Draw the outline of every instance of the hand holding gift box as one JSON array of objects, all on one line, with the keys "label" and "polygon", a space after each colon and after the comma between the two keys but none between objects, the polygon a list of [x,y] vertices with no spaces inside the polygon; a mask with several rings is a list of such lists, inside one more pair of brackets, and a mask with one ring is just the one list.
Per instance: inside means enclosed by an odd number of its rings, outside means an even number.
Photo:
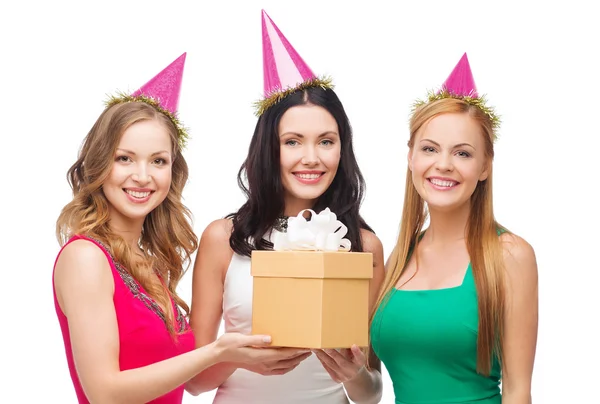
[{"label": "hand holding gift box", "polygon": [[[328,208],[318,214],[311,210],[301,211],[298,216],[289,219],[287,233],[274,233],[274,251],[256,250],[252,252],[251,271],[253,278],[253,298],[252,333],[271,335],[273,346],[294,347],[317,349],[326,348],[348,348],[353,345],[368,346],[369,294],[369,284],[373,274],[373,259],[371,253],[351,252],[350,241],[344,238],[348,230]],[[307,211],[311,213],[311,220],[307,221],[303,215]]]}]

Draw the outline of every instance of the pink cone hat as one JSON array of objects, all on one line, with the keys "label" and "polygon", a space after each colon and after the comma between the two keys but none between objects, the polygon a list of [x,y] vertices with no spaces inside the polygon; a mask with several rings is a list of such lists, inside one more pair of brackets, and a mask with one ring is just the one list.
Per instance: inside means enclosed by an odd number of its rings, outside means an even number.
[{"label": "pink cone hat", "polygon": [[185,52],[130,96],[134,97],[143,96],[151,98],[158,102],[161,108],[166,110],[175,116],[177,112],[178,105],[183,73],[186,56]]},{"label": "pink cone hat", "polygon": [[445,90],[454,95],[474,98],[478,97],[476,86],[466,53],[465,52],[442,86],[442,91]]},{"label": "pink cone hat", "polygon": [[275,92],[293,88],[307,80],[316,79],[316,77],[310,68],[304,61],[274,23],[264,10],[262,10],[262,33],[263,55],[264,96],[268,97]]}]

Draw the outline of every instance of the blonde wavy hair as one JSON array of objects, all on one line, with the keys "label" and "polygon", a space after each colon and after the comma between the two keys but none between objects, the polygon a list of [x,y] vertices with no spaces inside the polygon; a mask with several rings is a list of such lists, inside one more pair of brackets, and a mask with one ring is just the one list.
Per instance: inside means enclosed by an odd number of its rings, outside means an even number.
[{"label": "blonde wavy hair", "polygon": [[[77,160],[68,171],[67,178],[73,192],[73,199],[62,210],[56,224],[56,235],[62,246],[74,235],[83,235],[97,239],[107,246],[114,257],[143,287],[150,296],[165,309],[166,325],[170,334],[175,337],[178,332],[174,327],[175,321],[170,298],[189,316],[189,306],[178,295],[176,289],[191,261],[191,254],[197,249],[198,241],[191,224],[191,212],[182,204],[182,192],[188,178],[188,167],[179,147],[177,129],[169,118],[150,105],[140,102],[129,102],[110,106],[104,110],[84,140]],[[170,136],[173,149],[172,182],[166,199],[147,216],[144,222],[139,244],[143,252],[144,257],[134,253],[133,248],[110,228],[109,204],[102,190],[102,185],[111,172],[116,150],[123,133],[133,124],[148,120],[155,120],[163,124]],[[159,275],[163,283],[152,282],[154,272]]]},{"label": "blonde wavy hair", "polygon": [[[477,343],[477,372],[489,375],[495,357],[501,361],[502,355],[503,318],[505,309],[504,266],[502,245],[498,235],[498,231],[508,231],[495,220],[493,212],[492,181],[492,163],[494,155],[493,144],[496,138],[491,119],[482,110],[459,99],[447,98],[424,104],[416,109],[410,120],[410,138],[408,142],[409,148],[413,148],[418,131],[422,126],[438,115],[448,113],[466,114],[479,124],[484,139],[485,153],[489,166],[489,175],[487,179],[479,182],[470,200],[470,215],[467,226],[466,242],[477,292],[479,321]],[[376,309],[385,304],[390,291],[395,287],[410,258],[411,251],[416,250],[428,213],[424,201],[418,193],[413,183],[411,172],[407,170],[403,211],[398,240],[387,264],[387,272],[371,318],[372,322]]]}]

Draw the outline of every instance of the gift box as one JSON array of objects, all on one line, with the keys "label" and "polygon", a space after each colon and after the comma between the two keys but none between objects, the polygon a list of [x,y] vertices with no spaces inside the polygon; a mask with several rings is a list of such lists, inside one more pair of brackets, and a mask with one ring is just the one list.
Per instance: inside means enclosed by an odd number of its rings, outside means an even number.
[{"label": "gift box", "polygon": [[[348,348],[353,345],[368,346],[369,316],[369,286],[373,273],[373,259],[371,253],[349,252],[350,244],[343,241],[344,228],[337,227],[340,223],[330,219],[330,226],[324,226],[322,217],[311,224],[288,223],[288,232],[275,242],[275,251],[253,251],[251,258],[251,272],[253,279],[252,333],[270,335],[272,339],[272,346],[319,349],[326,348]],[[318,215],[333,215],[327,210]],[[299,228],[308,231],[301,232]]]}]

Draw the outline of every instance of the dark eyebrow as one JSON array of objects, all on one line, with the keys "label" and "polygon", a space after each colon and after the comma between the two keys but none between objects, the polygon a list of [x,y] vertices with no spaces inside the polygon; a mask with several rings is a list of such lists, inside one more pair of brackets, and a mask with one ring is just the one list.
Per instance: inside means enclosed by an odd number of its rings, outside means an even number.
[{"label": "dark eyebrow", "polygon": [[[468,143],[461,143],[457,144],[452,147],[453,149],[466,146],[470,147],[474,150],[476,150],[475,147]],[[440,144],[430,139],[423,139],[420,141],[426,141],[432,143],[437,146],[441,148]]]},{"label": "dark eyebrow", "polygon": [[[339,135],[337,132],[333,131],[327,131],[322,133],[317,137],[320,138],[329,135],[334,135],[339,137]],[[280,137],[282,137],[288,135],[293,135],[302,138],[304,138],[304,135],[294,132],[286,132],[280,135]]]},{"label": "dark eyebrow", "polygon": [[[117,150],[134,156],[136,155],[136,153],[132,151],[125,149],[117,148]],[[162,151],[155,152],[150,156],[153,156],[158,155],[163,153],[170,154],[167,150],[160,150]]]}]

